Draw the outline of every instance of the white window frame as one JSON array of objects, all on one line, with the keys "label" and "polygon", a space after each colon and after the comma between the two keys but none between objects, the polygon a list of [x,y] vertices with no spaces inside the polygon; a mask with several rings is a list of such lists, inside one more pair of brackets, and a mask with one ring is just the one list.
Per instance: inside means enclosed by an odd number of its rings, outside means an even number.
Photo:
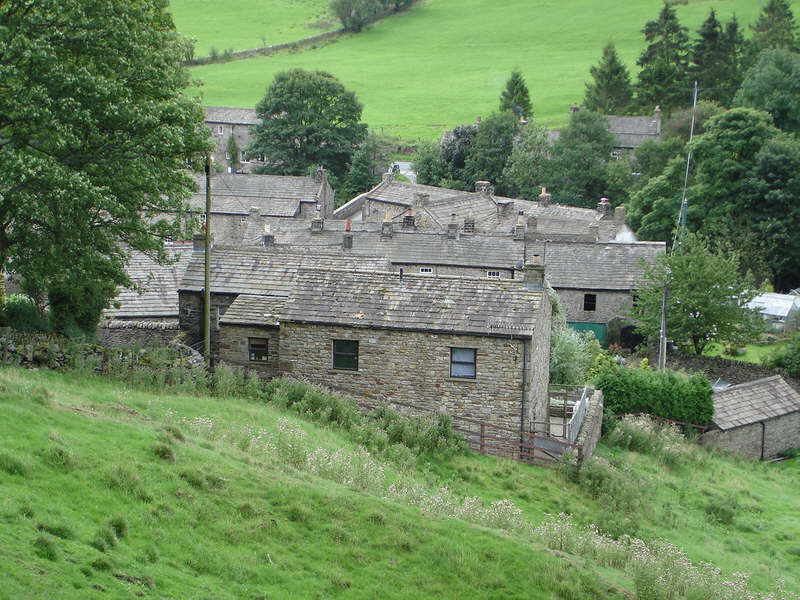
[{"label": "white window frame", "polygon": [[489,270],[486,275],[488,280],[489,279],[499,279],[501,278],[501,274],[499,270]]},{"label": "white window frame", "polygon": [[218,136],[222,136],[224,133],[224,126],[220,124],[220,125],[217,126],[217,134]]},{"label": "white window frame", "polygon": [[419,273],[424,274],[431,274],[434,272],[433,271],[432,267],[420,267],[419,272]]}]

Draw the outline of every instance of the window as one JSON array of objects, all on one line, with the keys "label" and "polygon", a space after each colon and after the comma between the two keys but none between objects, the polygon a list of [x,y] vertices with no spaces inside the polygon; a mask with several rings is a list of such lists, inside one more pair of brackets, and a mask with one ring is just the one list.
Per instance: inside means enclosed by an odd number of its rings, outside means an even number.
[{"label": "window", "polygon": [[223,125],[218,125],[217,130],[218,135],[223,135],[224,130]]},{"label": "window", "polygon": [[250,161],[249,157],[243,152],[241,150],[239,153],[239,161],[242,163],[249,163]]},{"label": "window", "polygon": [[247,221],[247,215],[242,215],[241,218],[241,222],[244,223]]},{"label": "window", "polygon": [[226,151],[225,154],[226,161],[227,160],[231,160],[231,156],[230,152]]},{"label": "window", "polygon": [[498,271],[487,271],[487,278],[490,279],[500,279],[500,272]]},{"label": "window", "polygon": [[352,340],[333,340],[333,368],[345,370],[358,370],[358,341]]},{"label": "window", "polygon": [[264,338],[248,338],[248,349],[249,361],[254,362],[266,362],[268,359],[268,340]]},{"label": "window", "polygon": [[200,216],[200,221],[202,225],[205,225],[206,221],[206,214],[204,213],[202,213],[198,216]]},{"label": "window", "polygon": [[476,378],[476,349],[470,348],[451,348],[450,365],[450,377],[469,378]]},{"label": "window", "polygon": [[583,311],[595,311],[596,309],[597,298],[596,294],[584,294]]},{"label": "window", "polygon": [[464,233],[474,233],[475,229],[475,220],[473,219],[465,219],[463,229]]},{"label": "window", "polygon": [[434,270],[430,267],[420,267],[420,268],[419,272],[422,274],[431,274],[433,271]]}]

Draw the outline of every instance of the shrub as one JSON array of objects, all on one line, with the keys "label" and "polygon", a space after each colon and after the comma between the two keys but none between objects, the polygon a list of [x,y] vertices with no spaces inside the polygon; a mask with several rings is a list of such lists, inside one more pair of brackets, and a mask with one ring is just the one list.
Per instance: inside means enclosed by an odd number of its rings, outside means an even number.
[{"label": "shrub", "polygon": [[158,444],[154,447],[153,451],[156,456],[171,463],[176,463],[176,458],[175,454],[173,450],[169,445],[165,444]]},{"label": "shrub", "polygon": [[69,526],[62,524],[48,524],[42,523],[37,526],[37,530],[45,532],[62,539],[71,539],[74,537],[74,533]]},{"label": "shrub", "polygon": [[3,312],[3,319],[6,325],[23,332],[41,331],[50,332],[50,326],[48,322],[41,314],[38,308],[34,302],[30,297],[23,294],[12,294],[6,300]]},{"label": "shrub", "polygon": [[790,339],[786,346],[767,356],[763,361],[765,365],[785,370],[787,374],[793,377],[800,377],[800,332],[796,332]]},{"label": "shrub", "polygon": [[20,456],[3,451],[0,451],[0,469],[12,475],[27,476],[32,470],[31,462],[25,457]]},{"label": "shrub", "polygon": [[97,532],[94,538],[93,538],[89,544],[101,552],[105,552],[106,550],[117,546],[118,540],[115,532],[113,528],[109,526],[102,526]]},{"label": "shrub", "polygon": [[33,543],[35,553],[42,558],[53,561],[57,560],[59,555],[57,546],[51,538],[44,536],[39,536]]},{"label": "shrub", "polygon": [[594,380],[594,385],[603,391],[605,406],[616,414],[645,413],[673,420],[701,425],[709,424],[713,416],[713,402],[711,385],[701,373],[688,376],[670,370],[656,371],[628,368],[623,366],[603,364]]},{"label": "shrub", "polygon": [[127,535],[128,529],[128,525],[126,519],[122,516],[118,515],[113,517],[109,521],[109,525],[113,530],[117,538],[122,539]]},{"label": "shrub", "polygon": [[72,452],[67,448],[62,446],[52,445],[44,453],[44,458],[53,466],[65,471],[71,471],[75,466],[75,459]]},{"label": "shrub", "polygon": [[145,502],[151,502],[153,498],[149,491],[145,488],[137,474],[132,470],[125,466],[121,465],[116,465],[106,477],[105,481],[107,486],[112,489],[117,489],[125,493],[132,495]]}]

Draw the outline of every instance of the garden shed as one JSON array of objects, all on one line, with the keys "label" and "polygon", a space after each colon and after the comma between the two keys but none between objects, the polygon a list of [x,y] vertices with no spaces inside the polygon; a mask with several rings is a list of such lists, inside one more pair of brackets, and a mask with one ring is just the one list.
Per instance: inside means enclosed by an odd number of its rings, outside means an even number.
[{"label": "garden shed", "polygon": [[712,428],[702,436],[701,443],[711,445],[737,453],[746,458],[764,459],[771,458],[788,449],[800,447],[800,394],[779,376],[773,376],[729,387],[714,393],[714,415]]}]

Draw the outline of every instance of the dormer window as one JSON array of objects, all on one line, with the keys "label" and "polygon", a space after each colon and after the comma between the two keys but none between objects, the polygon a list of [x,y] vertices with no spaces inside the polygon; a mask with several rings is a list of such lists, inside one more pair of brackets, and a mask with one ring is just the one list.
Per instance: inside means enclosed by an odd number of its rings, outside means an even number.
[{"label": "dormer window", "polygon": [[475,223],[474,219],[466,219],[464,220],[463,231],[465,233],[474,233],[475,229]]}]

